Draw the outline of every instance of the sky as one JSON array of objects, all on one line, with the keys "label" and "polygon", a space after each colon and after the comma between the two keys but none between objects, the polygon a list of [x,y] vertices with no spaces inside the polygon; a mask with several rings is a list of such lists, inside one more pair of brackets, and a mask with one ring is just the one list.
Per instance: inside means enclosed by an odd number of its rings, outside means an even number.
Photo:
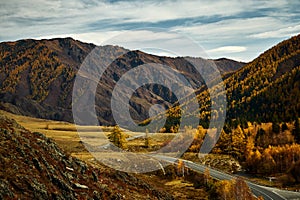
[{"label": "sky", "polygon": [[[2,0],[0,4],[0,42],[31,38],[37,39],[63,37],[71,37],[75,39],[100,45],[112,43],[130,49],[139,48],[150,53],[173,56],[203,56],[195,45],[185,45],[178,35],[192,41],[205,52],[206,58],[218,58],[225,57],[241,61],[249,62],[255,58],[261,53],[280,42],[300,33],[300,0],[248,1],[230,0],[226,1],[211,1],[207,0],[193,1],[148,0],[144,1],[134,0],[113,0],[109,1],[87,0],[33,0],[29,1],[13,0],[6,1]],[[156,48],[162,44],[166,44],[164,49]],[[136,47],[137,41],[141,47]]]}]

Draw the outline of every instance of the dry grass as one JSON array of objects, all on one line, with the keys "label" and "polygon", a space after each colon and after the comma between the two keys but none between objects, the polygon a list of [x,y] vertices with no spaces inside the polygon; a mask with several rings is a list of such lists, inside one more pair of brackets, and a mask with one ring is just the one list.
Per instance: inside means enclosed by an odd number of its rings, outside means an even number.
[{"label": "dry grass", "polygon": [[[108,143],[107,135],[113,130],[113,127],[101,126],[77,126],[73,124],[67,122],[48,120],[44,119],[40,119],[24,116],[17,115],[13,114],[0,110],[0,114],[14,119],[21,125],[32,132],[39,132],[44,134],[48,137],[56,141],[60,147],[68,153],[86,161],[91,159],[92,155],[89,154],[84,145],[81,141],[89,145],[94,146],[100,146]],[[153,144],[160,143],[165,136],[161,135],[156,135],[153,139]],[[138,139],[130,141],[131,145],[144,145],[143,140]],[[123,129],[126,134],[130,136],[140,135],[142,133],[136,133]]]},{"label": "dry grass", "polygon": [[173,180],[161,179],[163,178],[155,175],[151,175],[139,174],[138,177],[148,182],[149,182],[153,183],[156,187],[164,190],[173,195],[174,199],[178,200],[185,199],[206,200],[207,200],[209,195],[208,195],[207,191],[203,188],[195,189],[193,186],[193,184],[186,181],[182,178],[177,177],[177,178]]},{"label": "dry grass", "polygon": [[[170,141],[177,135],[174,133],[156,133],[152,134],[152,133],[148,136],[150,140],[150,146],[160,146],[164,143],[168,141]],[[138,138],[133,140],[132,140],[128,142],[128,145],[133,146],[143,146],[145,142],[145,139],[143,138]],[[140,133],[132,133],[132,135],[138,135],[142,133]]]},{"label": "dry grass", "polygon": [[177,188],[188,187],[193,187],[193,184],[189,182],[187,182],[182,179],[176,179],[165,183],[166,186],[172,186]]},{"label": "dry grass", "polygon": [[[73,124],[66,122],[41,119],[40,119],[12,114],[4,111],[0,111],[0,114],[14,119],[21,125],[32,132],[39,132],[44,134],[48,137],[56,141],[60,147],[64,149],[67,153],[72,154],[81,158],[83,157],[82,154],[88,154],[88,153],[83,144],[80,142],[82,139],[83,136],[85,141],[91,141],[95,138],[100,142],[104,143],[108,142],[105,136],[109,133],[108,131],[112,130],[112,127],[107,127],[85,126],[76,126]],[[103,140],[99,141],[99,139],[100,138]]]}]

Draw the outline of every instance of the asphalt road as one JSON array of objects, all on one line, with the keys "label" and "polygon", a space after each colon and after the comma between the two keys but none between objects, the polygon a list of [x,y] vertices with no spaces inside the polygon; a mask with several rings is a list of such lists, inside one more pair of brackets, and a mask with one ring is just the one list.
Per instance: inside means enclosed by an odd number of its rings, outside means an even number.
[{"label": "asphalt road", "polygon": [[[262,196],[265,200],[283,200],[300,199],[300,193],[296,192],[287,191],[269,187],[262,186],[248,181],[246,181],[253,194],[258,197],[258,196]],[[205,169],[209,169],[210,173],[211,176],[216,179],[221,180],[230,180],[236,178],[235,176],[216,170],[208,167],[204,165],[194,163],[190,161],[181,159],[185,164],[185,166],[196,171],[203,173]],[[179,159],[171,157],[160,155],[153,155],[154,158],[172,163],[176,163]]]},{"label": "asphalt road", "polygon": [[[294,192],[283,190],[282,190],[275,188],[267,187],[256,184],[249,181],[245,181],[248,185],[252,192],[256,197],[261,196],[266,200],[300,200],[300,193],[298,192]],[[211,176],[216,179],[221,180],[230,180],[236,178],[236,176],[225,173],[221,171],[216,170],[204,165],[194,163],[190,161],[181,159],[185,164],[185,166],[198,172],[203,173],[204,173],[205,169],[209,169],[210,173]],[[175,163],[178,162],[178,158],[171,157],[162,155],[153,155],[152,157],[162,161],[166,161],[171,163]],[[144,136],[146,134],[142,134],[128,138],[127,139],[128,141],[136,139]],[[110,146],[110,143],[108,144],[101,146],[108,149]]]}]

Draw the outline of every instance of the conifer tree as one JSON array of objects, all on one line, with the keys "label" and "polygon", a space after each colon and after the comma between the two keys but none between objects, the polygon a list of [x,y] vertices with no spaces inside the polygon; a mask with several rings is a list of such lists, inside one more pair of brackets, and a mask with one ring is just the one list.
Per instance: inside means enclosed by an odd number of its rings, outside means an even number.
[{"label": "conifer tree", "polygon": [[144,144],[146,148],[149,148],[150,146],[150,142],[149,133],[148,129],[146,129],[145,134],[145,144]]},{"label": "conifer tree", "polygon": [[116,146],[123,149],[126,149],[127,147],[126,135],[123,133],[119,127],[120,126],[115,126],[112,132],[108,135],[108,139]]},{"label": "conifer tree", "polygon": [[295,121],[294,127],[292,131],[292,133],[294,137],[296,143],[300,143],[300,126],[298,117]]}]

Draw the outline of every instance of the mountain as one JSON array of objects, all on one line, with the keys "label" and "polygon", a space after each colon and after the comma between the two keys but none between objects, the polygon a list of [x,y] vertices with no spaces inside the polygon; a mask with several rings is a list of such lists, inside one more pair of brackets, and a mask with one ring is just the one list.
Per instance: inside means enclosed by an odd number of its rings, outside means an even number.
[{"label": "mountain", "polygon": [[79,63],[83,61],[85,57],[96,45],[80,43],[69,38],[62,40],[45,40],[41,41],[31,40],[23,40],[15,42],[1,43],[0,48],[1,65],[0,70],[1,100],[2,104],[1,107],[12,112],[27,115],[53,119],[63,119],[70,122],[72,118],[71,112],[67,110],[70,109],[72,85],[76,71],[79,67]]},{"label": "mountain", "polygon": [[167,193],[156,189],[147,183],[135,177],[135,176],[102,166],[93,167],[76,158],[70,156],[64,153],[53,140],[46,137],[40,133],[32,133],[20,126],[16,121],[1,115],[0,118],[0,139],[1,143],[0,156],[0,199],[142,199],[146,196],[150,199],[173,199],[173,197]]},{"label": "mountain", "polygon": [[[69,38],[58,38],[47,40],[22,40],[14,42],[6,42],[0,43],[0,109],[19,114],[42,118],[69,121],[73,121],[71,106],[72,100],[72,92],[75,78],[80,66],[86,57],[96,46],[92,44],[85,43]],[[184,75],[186,78],[195,89],[203,85],[203,79],[187,61],[182,57],[173,58],[167,57],[161,57],[144,53],[140,51],[130,51],[118,46],[101,46],[99,49],[105,58],[118,57],[109,66],[99,81],[95,97],[96,106],[95,107],[100,124],[105,125],[115,124],[112,114],[110,101],[113,89],[120,78],[128,71],[140,65],[148,63],[157,63],[169,66]],[[156,84],[148,84],[137,89],[130,101],[130,113],[133,119],[139,122],[149,117],[148,112],[149,108],[155,103],[160,103],[167,109],[178,100],[174,94],[167,88]],[[226,59],[217,59],[215,63],[223,75],[227,76],[246,64]],[[206,62],[206,60],[199,58],[195,58],[202,62]],[[145,77],[151,71],[145,71]],[[135,80],[130,80],[131,84],[135,84]]]},{"label": "mountain", "polygon": [[[300,35],[297,35],[276,45],[263,53],[257,58],[224,79],[227,98],[227,105],[226,118],[227,126],[235,126],[238,124],[246,125],[246,121],[257,122],[291,122],[299,118],[300,108]],[[200,109],[194,111],[193,116],[200,116],[201,124],[207,127],[210,115],[210,108],[211,104],[210,100],[209,93],[205,87],[200,87],[197,92],[197,97],[200,105]],[[168,111],[170,118],[178,118],[178,104],[174,104],[173,108]],[[172,119],[166,126],[169,128],[176,125]],[[186,102],[180,106],[184,109],[190,102]],[[160,117],[155,118],[159,119]]]},{"label": "mountain", "polygon": [[225,80],[228,97],[229,107],[227,115],[229,119],[236,119],[252,121],[267,122],[292,121],[299,117],[300,109],[300,34],[280,43],[262,54],[250,63],[238,71],[232,76]]}]

